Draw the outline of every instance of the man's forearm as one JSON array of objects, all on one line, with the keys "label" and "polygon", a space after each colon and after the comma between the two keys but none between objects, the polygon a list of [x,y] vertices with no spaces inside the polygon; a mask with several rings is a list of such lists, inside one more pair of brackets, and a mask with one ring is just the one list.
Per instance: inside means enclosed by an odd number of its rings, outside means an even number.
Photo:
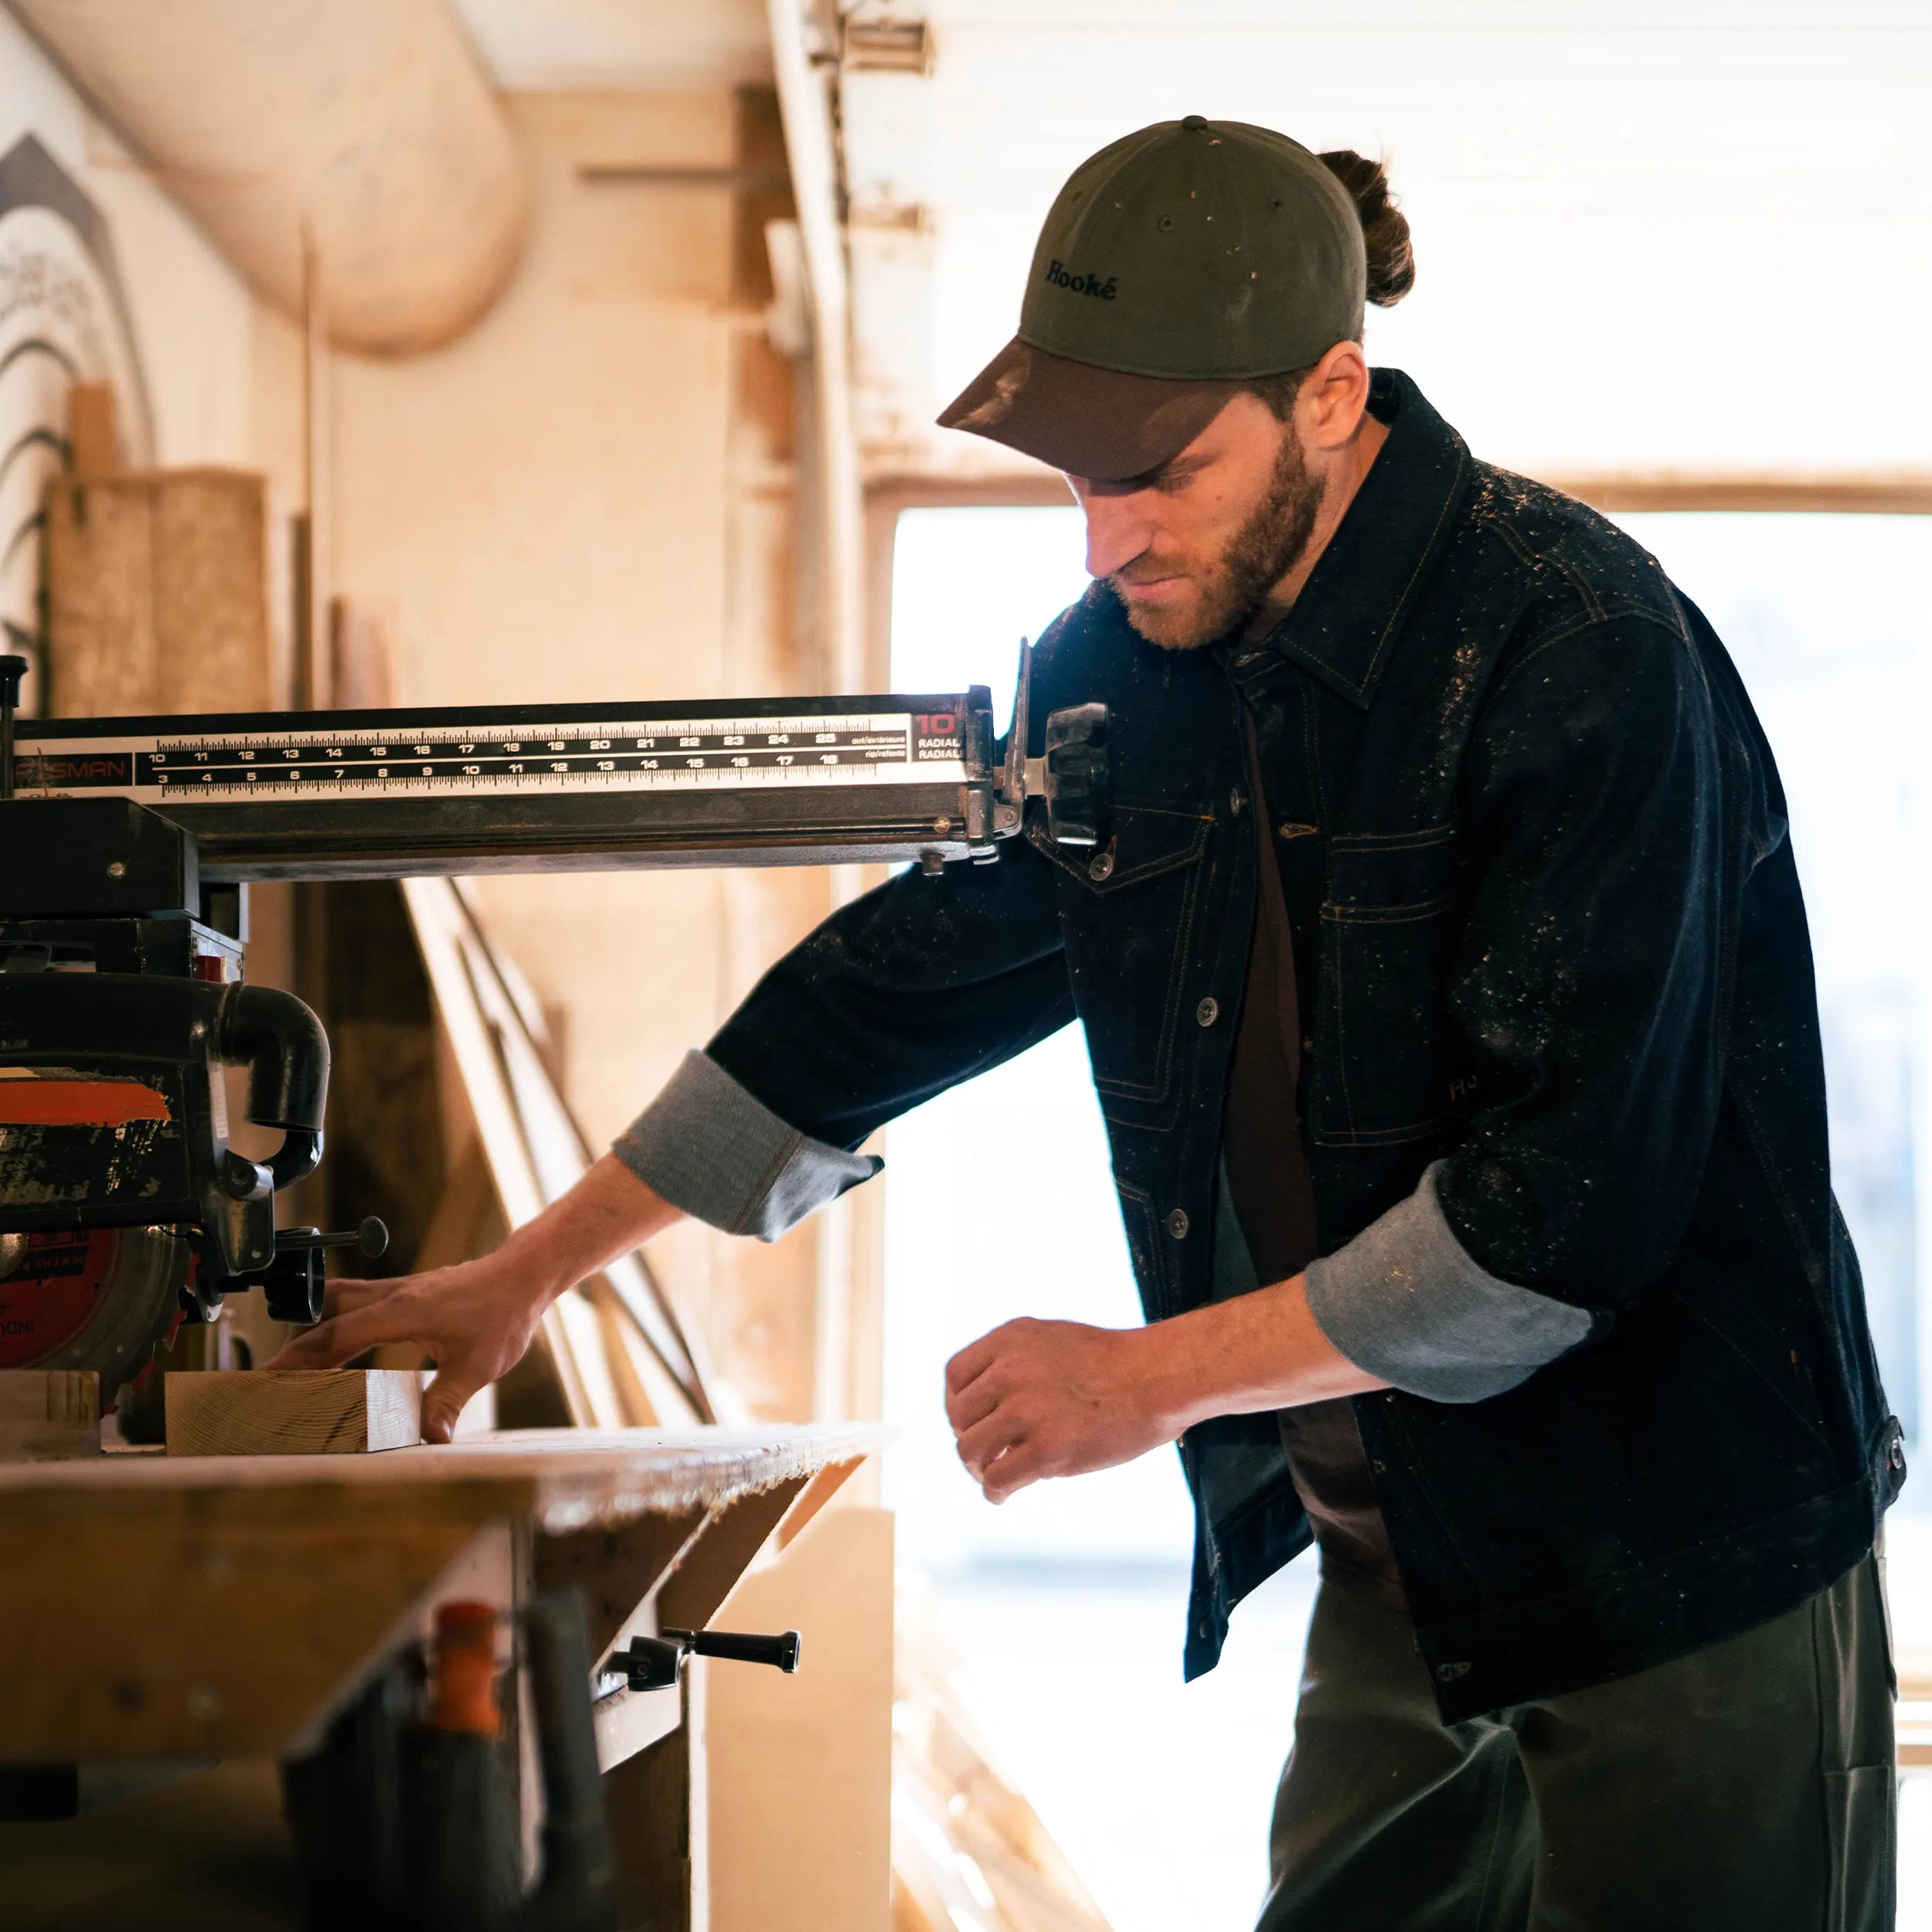
[{"label": "man's forearm", "polygon": [[683,1217],[683,1211],[668,1202],[614,1155],[603,1155],[568,1192],[512,1234],[502,1250],[502,1259],[526,1279],[545,1304]]},{"label": "man's forearm", "polygon": [[1219,1415],[1269,1411],[1377,1390],[1389,1385],[1339,1353],[1317,1323],[1308,1303],[1304,1274],[1162,1321],[1147,1331],[1151,1352],[1161,1365],[1155,1402],[1177,1436],[1199,1421]]},{"label": "man's forearm", "polygon": [[957,1355],[947,1367],[947,1407],[963,1463],[995,1502],[1034,1481],[1110,1467],[1145,1453],[1213,1416],[1280,1409],[1374,1390],[1387,1385],[1345,1358],[1325,1335],[1308,1308],[1303,1277],[1299,1277],[1143,1328],[1119,1330],[1024,1318],[1005,1324]]}]

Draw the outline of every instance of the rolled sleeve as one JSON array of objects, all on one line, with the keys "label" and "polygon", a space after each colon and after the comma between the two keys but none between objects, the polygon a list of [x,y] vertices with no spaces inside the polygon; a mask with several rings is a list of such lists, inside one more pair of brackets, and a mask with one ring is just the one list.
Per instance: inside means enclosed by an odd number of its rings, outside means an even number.
[{"label": "rolled sleeve", "polygon": [[1488,1274],[1467,1252],[1444,1217],[1435,1191],[1438,1162],[1426,1171],[1416,1190],[1335,1253],[1313,1262],[1306,1270],[1306,1294],[1311,1311],[1328,1338],[1351,1361],[1400,1390],[1443,1403],[1472,1403],[1502,1393],[1589,1338],[1594,1323],[1590,1311]]},{"label": "rolled sleeve", "polygon": [[883,1163],[876,1157],[847,1152],[804,1134],[772,1111],[703,1052],[690,1051],[660,1094],[613,1144],[613,1151],[625,1165],[672,1205],[723,1231],[772,1241],[820,1206],[879,1172]]}]

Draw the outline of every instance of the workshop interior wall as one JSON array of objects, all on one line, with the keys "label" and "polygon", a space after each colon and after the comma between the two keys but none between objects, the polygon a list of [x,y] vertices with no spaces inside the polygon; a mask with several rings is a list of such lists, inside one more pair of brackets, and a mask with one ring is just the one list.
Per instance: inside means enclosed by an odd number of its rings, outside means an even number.
[{"label": "workshop interior wall", "polygon": [[[248,290],[158,183],[94,114],[77,93],[12,16],[0,11],[0,155],[10,151],[25,135],[36,138],[102,214],[127,299],[130,331],[145,379],[152,440],[131,453],[155,464],[247,464],[251,459],[251,335],[255,304]],[[22,282],[40,267],[16,241],[0,263],[0,280],[9,308],[40,292]],[[29,375],[26,367],[0,389],[0,407],[28,406],[19,383]],[[4,445],[12,450],[24,425],[9,421]],[[50,365],[36,372],[58,383],[63,379]],[[54,427],[64,436],[64,409]]]},{"label": "workshop interior wall", "polygon": [[[501,301],[469,335],[444,351],[391,363],[337,355],[328,366],[324,461],[332,587],[385,621],[396,643],[396,702],[423,705],[714,696],[815,689],[816,673],[794,655],[791,366],[764,342],[764,293],[745,270],[743,211],[730,189],[703,183],[587,181],[587,166],[725,168],[742,155],[747,118],[740,98],[723,87],[672,94],[512,94],[508,104],[529,168],[536,212],[527,257]],[[823,872],[697,871],[493,879],[479,887],[486,917],[557,1019],[566,1088],[596,1145],[605,1143],[655,1090],[688,1046],[701,1045],[767,961],[824,913],[831,886]],[[818,1233],[809,1226],[770,1250],[689,1227],[666,1236],[653,1253],[680,1298],[699,1314],[721,1369],[761,1413],[799,1418],[812,1413]],[[271,471],[300,463],[301,340],[292,327],[258,316],[256,435]]]},{"label": "workshop interior wall", "polygon": [[[769,100],[721,85],[665,94],[512,94],[507,104],[529,169],[536,212],[528,254],[505,297],[473,332],[444,351],[396,362],[328,357],[313,430],[325,581],[387,626],[396,646],[394,702],[423,704],[764,693],[825,688],[824,673],[797,653],[792,365],[765,342],[760,203],[714,183],[586,181],[586,165],[702,169],[783,162]],[[261,303],[15,22],[0,12],[0,152],[34,134],[106,216],[144,377],[153,434],[136,459],[158,464],[228,463],[266,472],[278,515],[303,506],[308,474],[301,329]],[[767,963],[830,905],[828,873],[726,871],[495,879],[481,889],[486,914],[557,1019],[568,1092],[598,1145],[621,1128],[691,1045],[700,1045]],[[822,1324],[815,1296],[821,1262],[851,1250],[814,1223],[770,1249],[687,1227],[665,1236],[656,1259],[706,1329],[721,1369],[763,1414],[801,1417],[814,1411]],[[286,888],[257,891],[250,977],[295,985]],[[36,405],[64,434],[60,385]]]}]

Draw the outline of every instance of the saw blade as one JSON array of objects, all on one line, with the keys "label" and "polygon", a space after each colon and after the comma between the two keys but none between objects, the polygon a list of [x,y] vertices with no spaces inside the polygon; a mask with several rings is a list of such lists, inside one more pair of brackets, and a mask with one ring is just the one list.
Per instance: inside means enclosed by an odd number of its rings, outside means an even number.
[{"label": "saw blade", "polygon": [[165,1227],[77,1229],[0,1234],[0,1369],[94,1369],[100,1372],[104,1400],[139,1374],[180,1313],[180,1291],[189,1277],[193,1260],[187,1240]]}]

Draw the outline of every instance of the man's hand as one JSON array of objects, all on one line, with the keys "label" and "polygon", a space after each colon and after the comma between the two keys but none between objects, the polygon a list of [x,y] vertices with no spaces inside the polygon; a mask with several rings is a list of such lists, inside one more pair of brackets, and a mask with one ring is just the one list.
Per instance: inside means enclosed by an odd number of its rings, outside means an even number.
[{"label": "man's hand", "polygon": [[450,1267],[383,1281],[332,1281],[327,1286],[323,1321],[294,1335],[265,1366],[272,1369],[320,1369],[337,1366],[379,1343],[410,1342],[423,1348],[439,1370],[424,1396],[421,1427],[427,1440],[447,1442],[464,1404],[522,1359],[543,1311],[557,1296],[679,1219],[681,1213],[612,1155],[606,1154],[569,1190],[491,1256]]},{"label": "man's hand", "polygon": [[1215,1415],[1260,1412],[1366,1392],[1387,1386],[1343,1357],[1318,1328],[1308,1306],[1303,1276],[1138,1330],[1115,1331],[1065,1321],[1023,1318],[1004,1324],[954,1357],[946,1369],[947,1408],[962,1463],[995,1504],[1033,1481],[1113,1467],[1177,1438],[1195,1423]]},{"label": "man's hand", "polygon": [[1066,1321],[1022,1318],[1004,1324],[954,1356],[947,1366],[947,1406],[961,1461],[990,1501],[998,1503],[1028,1484],[1047,1478],[1081,1474],[1126,1462],[1175,1437],[1185,1423],[1166,1411],[1163,1391],[1166,1381],[1149,1329],[1116,1331]]},{"label": "man's hand", "polygon": [[377,1281],[332,1281],[325,1290],[325,1318],[314,1327],[298,1332],[265,1366],[274,1369],[320,1369],[336,1367],[379,1343],[408,1342],[420,1345],[437,1364],[437,1373],[423,1396],[421,1430],[429,1442],[447,1442],[462,1407],[485,1386],[506,1372],[521,1359],[552,1296],[509,1249],[484,1258],[418,1275]]}]

